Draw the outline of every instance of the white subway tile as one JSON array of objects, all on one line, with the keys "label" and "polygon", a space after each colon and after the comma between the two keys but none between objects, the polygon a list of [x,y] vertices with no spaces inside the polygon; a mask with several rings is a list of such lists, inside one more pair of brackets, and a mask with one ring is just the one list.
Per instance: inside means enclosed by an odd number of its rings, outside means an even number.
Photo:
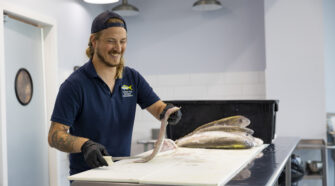
[{"label": "white subway tile", "polygon": [[232,96],[228,96],[224,99],[233,100],[256,100],[265,99],[265,96],[263,95],[241,95],[237,96],[231,95]]},{"label": "white subway tile", "polygon": [[213,96],[223,96],[238,95],[242,95],[242,86],[238,84],[233,85],[229,84],[226,85],[214,86],[212,86],[208,87],[208,96],[212,97]]},{"label": "white subway tile", "polygon": [[158,85],[158,81],[156,76],[154,75],[146,75],[148,76],[144,76],[144,77],[151,87],[157,87]]},{"label": "white subway tile", "polygon": [[259,71],[261,72],[258,72],[259,79],[259,83],[261,83],[265,84],[265,72],[263,71]]},{"label": "white subway tile", "polygon": [[222,100],[226,99],[224,95],[209,95],[205,97],[204,100]]},{"label": "white subway tile", "polygon": [[243,95],[226,95],[225,97],[224,95],[224,100],[242,100],[247,98],[243,97]]},{"label": "white subway tile", "polygon": [[172,86],[172,87],[177,86],[182,86],[190,84],[190,81],[189,74],[174,74],[172,75],[158,75],[156,76],[157,80],[157,87],[161,87]]},{"label": "white subway tile", "polygon": [[253,83],[257,83],[260,81],[259,78],[260,77],[258,71],[254,72],[228,72],[223,74],[223,80],[225,84],[244,84]]},{"label": "white subway tile", "polygon": [[164,87],[155,88],[154,90],[159,97],[163,100],[169,99],[169,98],[173,97],[174,93],[174,88],[173,88],[174,86],[169,85],[169,86],[167,85]]},{"label": "white subway tile", "polygon": [[208,93],[207,95],[210,97],[215,96],[215,97],[218,96],[222,96],[220,97],[224,96],[224,92],[226,88],[225,85],[216,86],[218,85],[214,86],[211,86],[207,87]]},{"label": "white subway tile", "polygon": [[264,83],[262,84],[247,84],[243,85],[243,95],[249,95],[253,96],[256,95],[254,96],[261,95],[265,95],[265,87]]},{"label": "white subway tile", "polygon": [[242,86],[239,84],[227,84],[223,86],[223,95],[226,96],[235,95],[237,96],[242,95]]},{"label": "white subway tile", "polygon": [[174,98],[183,99],[199,99],[207,95],[207,90],[206,86],[178,86],[180,87],[175,87],[174,92]]},{"label": "white subway tile", "polygon": [[219,73],[198,73],[194,74],[190,74],[190,84],[188,85],[203,86],[213,85],[217,84],[222,81],[222,75]]},{"label": "white subway tile", "polygon": [[266,97],[264,93],[263,95],[259,94],[261,95],[256,95],[251,97],[250,99],[262,100],[267,98]]}]

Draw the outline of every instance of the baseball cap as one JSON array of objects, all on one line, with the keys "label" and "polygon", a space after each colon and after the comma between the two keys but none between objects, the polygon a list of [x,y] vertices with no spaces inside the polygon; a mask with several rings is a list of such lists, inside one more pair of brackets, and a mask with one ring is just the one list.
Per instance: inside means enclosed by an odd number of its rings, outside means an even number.
[{"label": "baseball cap", "polygon": [[[96,17],[95,18],[92,24],[91,31],[91,33],[95,33],[110,27],[123,27],[127,32],[127,28],[125,20],[118,14],[109,10],[103,12]],[[107,23],[107,21],[111,18],[115,18],[120,19],[123,23],[116,22],[112,23]]]}]

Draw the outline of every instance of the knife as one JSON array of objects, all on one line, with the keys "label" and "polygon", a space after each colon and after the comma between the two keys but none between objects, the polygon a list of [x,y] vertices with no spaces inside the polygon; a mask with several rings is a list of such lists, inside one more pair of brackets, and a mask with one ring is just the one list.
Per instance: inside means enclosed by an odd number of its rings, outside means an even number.
[{"label": "knife", "polygon": [[123,160],[128,159],[132,159],[141,158],[138,156],[132,156],[118,157],[113,157],[112,155],[112,160],[115,161]]},{"label": "knife", "polygon": [[121,157],[107,156],[103,156],[108,163],[107,159],[108,160],[112,160],[113,162],[116,161],[128,159],[132,159],[141,158],[141,156],[127,156]]}]

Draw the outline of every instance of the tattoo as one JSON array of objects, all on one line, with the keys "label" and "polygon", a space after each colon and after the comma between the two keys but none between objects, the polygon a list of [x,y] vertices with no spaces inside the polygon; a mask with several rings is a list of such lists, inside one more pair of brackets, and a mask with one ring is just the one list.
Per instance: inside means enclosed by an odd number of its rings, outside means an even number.
[{"label": "tattoo", "polygon": [[78,137],[72,136],[73,135],[67,133],[68,127],[64,126],[57,126],[53,124],[52,123],[49,134],[51,134],[51,146],[56,148],[64,152],[73,152],[75,151],[74,146],[75,143],[78,139]]},{"label": "tattoo", "polygon": [[64,126],[62,126],[62,127],[64,131],[68,131],[68,128]]}]

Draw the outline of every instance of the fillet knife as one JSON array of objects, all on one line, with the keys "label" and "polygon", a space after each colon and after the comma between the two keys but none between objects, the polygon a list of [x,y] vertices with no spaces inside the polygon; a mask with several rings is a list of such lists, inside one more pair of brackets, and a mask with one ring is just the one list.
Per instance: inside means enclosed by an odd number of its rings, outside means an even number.
[{"label": "fillet knife", "polygon": [[104,156],[105,160],[107,157],[107,159],[111,158],[113,162],[116,161],[128,159],[132,159],[141,158],[141,156],[130,156],[118,157],[108,156]]}]

